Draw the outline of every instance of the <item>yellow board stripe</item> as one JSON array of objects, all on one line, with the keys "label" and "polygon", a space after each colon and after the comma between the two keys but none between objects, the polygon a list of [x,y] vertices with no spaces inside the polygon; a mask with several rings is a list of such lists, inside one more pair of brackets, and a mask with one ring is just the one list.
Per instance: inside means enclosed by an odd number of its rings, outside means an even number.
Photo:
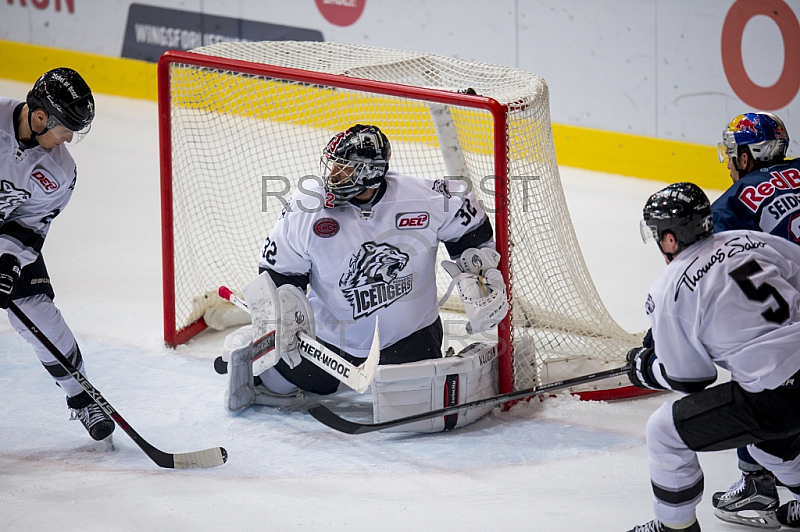
[{"label": "yellow board stripe", "polygon": [[[557,160],[560,165],[575,167],[596,171],[667,182],[692,181],[705,189],[726,189],[730,182],[725,166],[717,162],[716,143],[708,146],[553,123],[553,131]],[[0,77],[32,84],[44,71],[61,66],[68,66],[80,72],[95,92],[120,96],[153,100],[157,100],[156,65],[148,62],[51,48],[0,40]],[[25,95],[7,95],[21,98]]]},{"label": "yellow board stripe", "polygon": [[[0,40],[0,78],[26,82],[32,85],[40,75],[50,69],[65,66],[75,69],[81,74],[94,92],[134,98],[157,100],[157,73],[155,64],[147,62],[31,45],[4,40]],[[25,95],[7,95],[21,98]]]}]

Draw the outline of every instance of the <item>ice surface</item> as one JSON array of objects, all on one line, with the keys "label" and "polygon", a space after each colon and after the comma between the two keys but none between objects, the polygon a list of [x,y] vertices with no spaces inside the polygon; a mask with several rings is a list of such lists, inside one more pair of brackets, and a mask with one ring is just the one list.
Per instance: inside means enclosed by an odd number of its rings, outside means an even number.
[{"label": "ice surface", "polygon": [[[233,415],[222,406],[224,378],[213,371],[212,362],[222,346],[223,333],[207,333],[173,351],[162,344],[159,170],[157,148],[157,108],[153,102],[97,95],[97,117],[89,137],[71,150],[79,165],[79,180],[71,205],[54,223],[44,250],[60,308],[78,338],[87,363],[89,379],[147,441],[166,452],[186,452],[221,445],[229,451],[229,463],[211,470],[166,470],[156,467],[120,429],[115,432],[115,452],[89,439],[80,423],[70,422],[63,395],[6,320],[0,320],[0,400],[5,406],[0,425],[0,531],[192,531],[299,530],[396,531],[622,531],[652,518],[644,432],[647,416],[671,395],[611,403],[586,403],[567,396],[519,405],[508,412],[496,412],[469,427],[441,435],[368,434],[354,437],[330,431],[300,409],[251,408]],[[642,306],[647,289],[664,265],[654,247],[644,247],[638,235],[638,221],[645,198],[664,184],[561,168],[573,222],[590,270],[609,311],[627,331],[638,332],[648,327]],[[704,531],[734,530],[713,517],[709,498],[737,478],[734,451],[701,455],[707,490],[698,512]],[[366,398],[350,392],[329,400],[329,407],[354,419],[368,419],[372,408]],[[27,84],[1,81],[0,94],[20,98],[27,93]]]}]

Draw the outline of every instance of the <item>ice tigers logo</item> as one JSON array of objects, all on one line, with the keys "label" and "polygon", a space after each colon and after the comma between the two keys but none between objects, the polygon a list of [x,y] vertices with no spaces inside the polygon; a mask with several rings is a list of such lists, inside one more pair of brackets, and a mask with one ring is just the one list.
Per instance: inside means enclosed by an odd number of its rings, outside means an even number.
[{"label": "ice tigers logo", "polygon": [[354,319],[365,317],[382,308],[387,307],[412,291],[412,274],[398,278],[398,273],[404,269],[410,257],[392,245],[366,241],[357,253],[352,256],[349,265],[349,270],[340,278],[339,285],[345,297],[352,306]]},{"label": "ice tigers logo", "polygon": [[4,180],[0,180],[0,203],[2,211],[0,214],[0,221],[4,220],[8,212],[11,211],[29,199],[31,195],[27,190],[16,188],[11,182]]}]

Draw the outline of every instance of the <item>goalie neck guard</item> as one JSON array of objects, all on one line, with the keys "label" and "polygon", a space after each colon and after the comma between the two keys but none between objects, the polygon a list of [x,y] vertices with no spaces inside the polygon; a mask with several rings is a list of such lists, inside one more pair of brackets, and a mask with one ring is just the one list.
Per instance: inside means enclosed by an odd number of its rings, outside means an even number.
[{"label": "goalie neck guard", "polygon": [[331,139],[323,151],[320,162],[326,193],[333,195],[333,206],[341,205],[351,200],[368,189],[378,188],[387,172],[391,149],[388,139],[377,126],[357,124],[347,130],[339,133]]}]

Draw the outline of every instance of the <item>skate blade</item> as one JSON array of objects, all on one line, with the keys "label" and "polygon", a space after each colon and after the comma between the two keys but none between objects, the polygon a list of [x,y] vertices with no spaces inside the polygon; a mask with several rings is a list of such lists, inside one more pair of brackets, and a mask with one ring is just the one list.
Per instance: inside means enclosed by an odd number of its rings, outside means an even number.
[{"label": "skate blade", "polygon": [[106,444],[106,448],[105,450],[109,452],[117,450],[116,449],[113,440],[113,434],[112,434],[100,441],[102,441]]},{"label": "skate blade", "polygon": [[776,511],[766,511],[746,510],[738,512],[729,512],[715,508],[714,514],[717,518],[725,522],[762,529],[780,529],[782,526],[776,517]]}]

